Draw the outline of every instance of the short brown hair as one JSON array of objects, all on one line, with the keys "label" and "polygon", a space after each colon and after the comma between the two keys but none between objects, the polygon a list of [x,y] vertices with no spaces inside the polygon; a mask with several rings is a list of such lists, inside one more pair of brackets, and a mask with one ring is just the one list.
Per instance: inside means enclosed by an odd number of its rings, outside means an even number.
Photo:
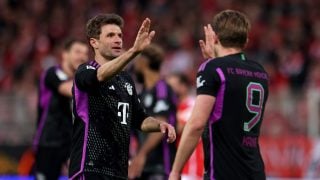
[{"label": "short brown hair", "polygon": [[100,14],[96,16],[89,20],[86,26],[86,34],[88,39],[93,38],[99,39],[99,37],[101,33],[101,27],[108,24],[113,24],[117,25],[121,28],[123,27],[124,23],[123,18],[116,14]]},{"label": "short brown hair", "polygon": [[164,58],[164,52],[162,48],[157,45],[153,44],[152,44],[148,46],[141,52],[141,55],[147,58],[148,62],[149,68],[155,71],[160,71],[161,65]]},{"label": "short brown hair", "polygon": [[244,48],[246,44],[249,30],[250,28],[250,23],[248,19],[245,14],[242,13],[234,10],[226,10],[221,12],[214,16],[212,25],[215,32],[222,46],[225,47]]},{"label": "short brown hair", "polygon": [[69,51],[74,44],[78,43],[86,45],[88,44],[84,41],[79,39],[72,38],[68,38],[68,39],[64,41],[63,46],[63,50],[65,51]]}]

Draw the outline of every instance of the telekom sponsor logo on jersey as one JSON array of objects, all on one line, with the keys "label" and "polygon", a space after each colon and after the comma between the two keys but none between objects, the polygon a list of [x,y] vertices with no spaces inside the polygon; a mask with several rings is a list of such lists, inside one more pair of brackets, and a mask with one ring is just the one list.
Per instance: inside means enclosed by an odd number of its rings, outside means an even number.
[{"label": "telekom sponsor logo on jersey", "polygon": [[118,117],[122,118],[121,123],[122,124],[127,125],[127,119],[129,116],[128,109],[129,111],[129,103],[122,102],[118,102]]}]

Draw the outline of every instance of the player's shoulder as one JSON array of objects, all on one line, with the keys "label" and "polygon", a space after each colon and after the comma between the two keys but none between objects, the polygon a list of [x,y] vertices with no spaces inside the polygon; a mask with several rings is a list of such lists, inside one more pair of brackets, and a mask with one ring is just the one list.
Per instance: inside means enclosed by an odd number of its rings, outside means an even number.
[{"label": "player's shoulder", "polygon": [[50,74],[55,74],[57,67],[58,66],[52,66],[48,68],[48,69],[43,73],[47,75]]},{"label": "player's shoulder", "polygon": [[60,66],[57,65],[55,66],[50,67],[46,70],[45,75],[46,79],[49,79],[47,78],[51,79],[55,77],[59,78],[60,80],[64,80],[68,79],[68,77],[66,73],[62,70]]},{"label": "player's shoulder", "polygon": [[265,70],[263,66],[258,62],[251,59],[248,59],[247,62],[249,63],[255,68],[261,71],[264,71],[265,73]]},{"label": "player's shoulder", "polygon": [[202,71],[207,70],[211,71],[212,69],[216,69],[216,68],[225,66],[226,62],[226,61],[223,60],[226,58],[222,57],[218,57],[216,58],[212,58],[207,60],[201,64],[198,70],[198,72]]},{"label": "player's shoulder", "polygon": [[95,70],[99,68],[100,67],[99,64],[94,61],[90,61],[86,62],[80,65],[79,66],[77,70],[77,71],[90,70]]}]

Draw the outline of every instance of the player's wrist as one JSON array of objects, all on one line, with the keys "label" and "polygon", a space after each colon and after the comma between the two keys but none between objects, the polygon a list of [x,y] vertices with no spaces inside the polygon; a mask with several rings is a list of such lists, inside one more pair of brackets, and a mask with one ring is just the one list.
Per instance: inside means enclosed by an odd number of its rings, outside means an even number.
[{"label": "player's wrist", "polygon": [[141,51],[142,50],[138,50],[140,49],[135,46],[137,45],[135,45],[131,47],[128,51],[135,55],[139,54]]},{"label": "player's wrist", "polygon": [[170,178],[168,179],[180,179],[181,177],[181,173],[179,171],[175,171],[173,169],[170,173]]}]

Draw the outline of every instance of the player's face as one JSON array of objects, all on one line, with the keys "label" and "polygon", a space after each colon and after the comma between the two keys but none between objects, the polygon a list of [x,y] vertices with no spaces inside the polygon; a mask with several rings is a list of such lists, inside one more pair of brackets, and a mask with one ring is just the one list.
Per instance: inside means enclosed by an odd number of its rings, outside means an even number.
[{"label": "player's face", "polygon": [[69,61],[70,64],[74,70],[77,70],[78,66],[88,61],[88,46],[82,43],[77,43],[77,42],[73,44],[70,49],[67,53],[67,57]]},{"label": "player's face", "polygon": [[97,39],[97,49],[100,54],[105,58],[109,60],[111,60],[121,55],[123,51],[122,48],[123,43],[122,36],[122,32],[120,27],[114,24],[108,24],[101,27],[101,33],[99,39],[98,41]]}]

